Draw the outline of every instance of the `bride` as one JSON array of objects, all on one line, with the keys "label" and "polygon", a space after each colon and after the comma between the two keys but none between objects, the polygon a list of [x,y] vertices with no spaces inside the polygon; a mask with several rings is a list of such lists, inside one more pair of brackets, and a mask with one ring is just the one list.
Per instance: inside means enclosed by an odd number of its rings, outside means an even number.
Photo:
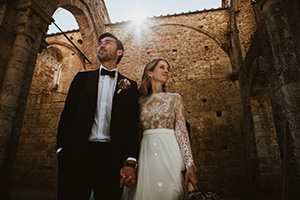
[{"label": "bride", "polygon": [[[186,127],[182,97],[176,93],[167,93],[165,90],[166,84],[169,78],[170,66],[167,60],[159,58],[150,61],[146,66],[142,78],[141,85],[139,89],[140,96],[139,100],[140,108],[140,121],[143,132],[139,159],[138,163],[137,184],[133,191],[133,195],[132,199],[137,200],[176,200],[185,198],[184,185],[187,186],[189,182],[193,185],[196,190],[198,189],[194,163],[193,159],[188,135]],[[181,173],[186,169],[185,178]]]}]

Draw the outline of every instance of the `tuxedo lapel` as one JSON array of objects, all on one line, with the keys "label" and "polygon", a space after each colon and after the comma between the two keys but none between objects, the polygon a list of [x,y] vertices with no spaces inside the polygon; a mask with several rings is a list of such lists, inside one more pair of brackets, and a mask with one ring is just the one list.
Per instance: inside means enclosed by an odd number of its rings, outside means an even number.
[{"label": "tuxedo lapel", "polygon": [[99,69],[96,70],[90,73],[87,81],[88,82],[87,86],[88,84],[88,91],[90,98],[91,103],[93,107],[96,107],[97,103],[98,88],[99,74]]},{"label": "tuxedo lapel", "polygon": [[119,77],[117,77],[116,88],[114,93],[114,97],[119,94],[117,94],[117,93],[119,89],[119,81],[125,77],[118,72],[117,76]]},{"label": "tuxedo lapel", "polygon": [[116,87],[113,98],[113,103],[112,108],[113,108],[115,107],[118,102],[119,104],[119,99],[120,95],[117,93],[119,89],[119,84],[118,84],[120,80],[124,78],[124,76],[123,76],[118,72],[117,76],[118,74],[116,85]]},{"label": "tuxedo lapel", "polygon": [[[121,101],[122,97],[123,96],[117,93],[119,89],[119,84],[118,84],[121,79],[126,78],[123,76],[118,72],[117,76],[118,75],[116,84],[116,88],[114,94],[112,103],[111,120],[111,129],[110,127],[111,132],[110,133],[111,141],[114,141],[114,139],[119,132],[120,131],[112,131],[115,130],[119,130],[116,125],[120,124],[119,120],[121,119],[117,116],[119,116],[120,106],[122,106],[122,102]],[[113,129],[112,126],[115,126]]]}]

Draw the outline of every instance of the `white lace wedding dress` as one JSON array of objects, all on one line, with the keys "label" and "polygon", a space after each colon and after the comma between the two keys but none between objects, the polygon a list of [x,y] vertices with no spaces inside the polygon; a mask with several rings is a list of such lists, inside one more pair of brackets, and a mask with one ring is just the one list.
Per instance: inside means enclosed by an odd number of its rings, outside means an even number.
[{"label": "white lace wedding dress", "polygon": [[182,98],[178,93],[154,93],[144,99],[141,105],[141,109],[140,118],[142,127],[144,131],[142,139],[139,160],[138,171],[137,175],[138,179],[136,187],[132,190],[133,200],[174,200],[183,199],[185,194],[184,187],[184,179],[182,173],[183,170],[188,168],[194,164],[189,139],[186,127],[186,123],[184,117],[184,112]]}]

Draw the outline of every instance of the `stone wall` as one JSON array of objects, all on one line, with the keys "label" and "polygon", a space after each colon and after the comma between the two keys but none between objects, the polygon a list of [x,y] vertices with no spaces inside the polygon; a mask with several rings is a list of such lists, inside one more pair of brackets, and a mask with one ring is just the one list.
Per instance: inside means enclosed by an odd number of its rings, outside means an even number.
[{"label": "stone wall", "polygon": [[234,0],[231,2],[232,6],[233,16],[235,19],[236,28],[238,32],[238,35],[242,57],[244,59],[248,51],[252,41],[254,34],[255,31],[257,27],[256,24],[255,17],[252,6],[250,6],[250,2],[247,0]]},{"label": "stone wall", "polygon": [[[55,199],[57,173],[56,146],[56,132],[60,116],[70,83],[77,72],[94,69],[99,66],[96,56],[97,36],[103,32],[112,32],[124,42],[125,54],[119,65],[120,72],[139,83],[143,69],[147,62],[156,57],[166,58],[171,63],[171,78],[167,86],[168,92],[177,92],[183,96],[186,120],[191,124],[191,142],[201,191],[227,190],[226,199],[281,199],[284,192],[288,191],[292,200],[299,196],[297,189],[300,185],[297,176],[297,168],[292,146],[293,142],[287,142],[285,137],[289,131],[287,127],[286,112],[282,90],[274,62],[275,58],[269,38],[265,17],[260,7],[256,4],[252,5],[249,0],[232,0],[227,8],[228,1],[223,1],[225,8],[148,18],[141,24],[126,22],[111,24],[103,1],[79,1],[62,0],[59,5],[73,13],[80,27],[80,31],[71,31],[67,34],[75,44],[92,62],[91,64],[60,34],[47,36],[48,47],[38,55],[24,117],[12,179],[11,194],[15,199],[35,199],[31,197],[24,197],[24,193],[30,193],[37,199]],[[283,8],[288,17],[288,23],[293,25],[294,29],[288,32],[294,39],[299,58],[299,24],[297,20],[299,15],[299,3],[295,0],[290,0]],[[2,16],[0,11],[1,25],[9,29],[9,24],[4,23],[6,19],[10,21],[13,17]],[[0,62],[6,62],[8,54],[0,54]],[[5,67],[0,67],[0,82],[4,75]],[[10,49],[12,45],[6,42],[3,48]],[[3,36],[13,37],[1,30]],[[14,9],[10,8],[6,12],[15,13]],[[288,185],[290,190],[282,190]],[[31,80],[30,72],[26,79]],[[291,12],[287,12],[291,6]]]},{"label": "stone wall", "polygon": [[60,0],[59,6],[64,8],[71,12],[74,16],[76,20],[81,31],[80,31],[82,39],[82,43],[80,45],[80,50],[86,55],[88,55],[88,60],[85,64],[87,69],[93,69],[98,68],[99,62],[95,54],[95,50],[98,44],[98,37],[103,30],[104,24],[111,23],[103,0],[83,0],[85,1],[77,0]]},{"label": "stone wall", "polygon": [[0,17],[1,26],[0,33],[2,37],[0,39],[1,39],[1,43],[0,52],[1,50],[0,59],[1,66],[0,69],[0,83],[2,84],[3,79],[6,67],[8,67],[3,63],[8,63],[10,54],[12,48],[13,42],[13,40],[15,36],[16,35],[12,34],[13,25],[12,20],[13,22],[16,16],[16,9],[7,5],[3,4],[1,6],[1,19]]},{"label": "stone wall", "polygon": [[[291,146],[285,146],[285,144],[290,142],[285,140],[285,135],[290,133],[288,132],[282,93],[274,64],[274,59],[269,41],[266,38],[268,33],[263,14],[258,5],[253,5],[257,26],[257,30],[254,35],[252,43],[246,56],[241,70],[239,74],[240,85],[244,117],[244,128],[247,150],[247,158],[249,187],[257,191],[257,195],[264,196],[269,198],[276,199],[283,195],[282,187],[286,189],[290,199],[296,199],[299,194],[296,188],[299,187],[299,181],[295,180],[296,174],[295,165],[295,161],[292,155]],[[284,166],[285,159],[287,159],[288,165]],[[286,182],[281,181],[286,179]]]},{"label": "stone wall", "polygon": [[1,1],[0,30],[0,40],[1,44],[0,51],[0,103],[0,153],[0,199],[6,199],[8,195],[8,189],[10,181],[14,159],[15,157],[27,99],[29,91],[37,54],[43,46],[43,39],[51,18],[52,8],[59,2],[56,0],[49,2],[46,0],[39,1],[39,5],[29,0],[17,1],[7,0],[9,1]]},{"label": "stone wall", "polygon": [[[226,189],[230,195],[236,195],[244,189],[240,186],[245,184],[245,178],[246,170],[244,154],[244,143],[241,128],[242,111],[238,80],[232,81],[232,69],[229,56],[226,51],[229,45],[227,34],[229,30],[228,24],[230,19],[228,9],[214,10],[151,18],[146,21],[140,32],[136,32],[136,24],[128,22],[106,25],[104,31],[108,31],[118,36],[124,42],[125,54],[119,65],[120,72],[140,83],[140,78],[145,64],[153,58],[162,57],[170,61],[171,67],[171,78],[168,84],[168,91],[178,93],[182,95],[184,102],[186,118],[191,126],[191,142],[196,165],[198,169],[197,173],[202,191],[212,191]],[[71,80],[78,71],[87,70],[85,64],[75,50],[67,46],[67,42],[60,33],[47,37],[49,47],[40,54],[35,70],[21,135],[19,149],[15,164],[13,180],[13,190],[32,190],[39,188],[46,190],[54,190],[56,182],[55,136],[60,113],[63,107],[63,102]],[[74,31],[66,33],[80,49],[81,45],[78,41],[82,40],[79,32]],[[32,151],[33,147],[37,150],[30,154],[25,154]],[[86,54],[89,58],[95,54]],[[62,71],[59,76],[60,67]]]},{"label": "stone wall", "polygon": [[[300,2],[296,0],[288,0],[290,1],[286,1],[283,4],[284,9],[286,14],[287,14],[287,18],[292,26],[290,35],[295,42],[297,55],[298,65],[297,70],[298,68],[298,75],[300,71],[299,63],[300,59],[300,23],[298,19],[300,18]],[[297,170],[296,161],[295,157],[293,153],[296,149],[292,149],[292,145],[291,145],[287,147],[289,149],[288,156],[289,156],[288,161],[288,167],[289,171],[287,175],[289,181],[288,181],[290,188],[288,192],[290,196],[296,199],[296,198],[300,196],[300,193],[298,188],[300,188],[300,184],[299,165],[298,166],[298,173]],[[298,143],[291,138],[288,138],[288,141],[294,143],[294,145],[299,146],[299,143]],[[298,79],[298,83],[300,81],[299,77]],[[298,141],[300,141],[299,138],[298,136]],[[295,9],[290,9],[293,8]]]},{"label": "stone wall", "polygon": [[[56,34],[48,37],[46,41],[50,44],[43,52],[38,55],[37,63],[35,69],[27,104],[22,127],[22,134],[19,141],[18,152],[15,162],[12,181],[13,185],[12,189],[14,193],[21,189],[34,190],[38,188],[43,191],[56,191],[57,180],[56,145],[56,137],[57,127],[60,115],[64,106],[64,103],[69,86],[76,73],[80,71],[84,71],[85,64],[83,59],[76,49],[70,45],[62,34]],[[67,33],[69,38],[80,48],[82,36],[78,30]]]},{"label": "stone wall", "polygon": [[[238,81],[232,81],[232,71],[230,59],[224,49],[226,49],[223,44],[227,44],[226,35],[228,28],[229,12],[225,9],[206,11],[190,14],[155,18],[145,22],[148,26],[139,35],[132,30],[125,32],[129,27],[134,25],[129,23],[109,25],[108,30],[125,39],[125,55],[119,66],[121,72],[139,83],[145,64],[153,58],[162,57],[170,61],[171,67],[171,78],[166,89],[171,92],[177,92],[183,96],[186,118],[191,125],[191,138],[195,161],[198,169],[199,184],[204,191],[212,191],[226,189],[230,194],[239,192],[241,185],[245,185],[245,175],[244,144],[241,132],[241,104]],[[127,40],[128,35],[132,35]]]},{"label": "stone wall", "polygon": [[[33,94],[43,93],[60,92],[67,93],[70,84],[73,78],[77,72],[86,70],[86,63],[84,59],[80,53],[72,46],[62,34],[53,34],[55,35],[48,36],[46,40],[49,45],[38,57],[35,69],[34,76],[32,80],[31,89],[30,93]],[[78,48],[78,49],[82,49],[82,39],[80,31],[71,31],[67,33],[67,34],[70,39]]]},{"label": "stone wall", "polygon": [[[0,40],[1,44],[0,49],[0,123],[0,185],[0,199],[8,199],[8,188],[10,184],[13,163],[14,163],[26,105],[30,87],[38,52],[47,46],[45,42],[45,37],[48,25],[53,21],[51,17],[60,2],[59,0],[9,0],[0,2]],[[73,11],[77,18],[78,22],[81,22],[79,27],[84,24],[88,32],[81,36],[87,40],[84,45],[92,44],[97,47],[97,37],[98,33],[103,31],[104,23],[109,22],[108,14],[104,5],[104,0],[99,0],[95,1],[91,0],[87,1],[75,0],[70,1],[61,1],[61,7],[67,4],[74,9]],[[94,63],[86,65],[91,68],[98,65],[96,57],[94,57]],[[52,53],[52,59],[59,60],[59,55],[49,49]],[[46,76],[51,79],[51,72],[41,71]],[[50,83],[50,88],[46,88],[45,92],[52,87]],[[94,12],[91,16],[91,10]],[[69,80],[73,79],[70,76]],[[89,49],[88,47],[82,49]]]}]

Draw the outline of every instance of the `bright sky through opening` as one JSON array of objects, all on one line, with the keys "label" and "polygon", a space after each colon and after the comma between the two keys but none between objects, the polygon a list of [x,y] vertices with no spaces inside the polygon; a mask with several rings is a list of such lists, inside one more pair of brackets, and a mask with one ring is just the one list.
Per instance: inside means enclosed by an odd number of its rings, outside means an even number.
[{"label": "bright sky through opening", "polygon": [[[136,20],[140,22],[145,18],[150,17],[178,13],[178,14],[183,12],[186,13],[192,11],[215,8],[215,9],[221,7],[221,0],[105,0],[106,7],[112,23],[131,20]],[[57,25],[64,31],[78,29],[78,25],[76,22],[75,18],[71,13],[64,9],[58,8],[54,15],[52,17]],[[49,26],[48,34],[60,32],[53,24]]]}]

